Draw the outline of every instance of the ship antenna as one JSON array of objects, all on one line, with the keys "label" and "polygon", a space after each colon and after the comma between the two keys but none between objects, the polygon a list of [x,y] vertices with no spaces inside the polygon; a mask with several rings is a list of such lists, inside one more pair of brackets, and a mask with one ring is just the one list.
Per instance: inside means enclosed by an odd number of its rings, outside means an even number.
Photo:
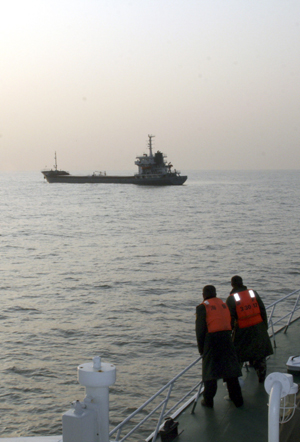
[{"label": "ship antenna", "polygon": [[150,155],[151,159],[153,157],[152,150],[152,138],[156,136],[153,135],[148,135],[149,141],[148,145],[149,147]]},{"label": "ship antenna", "polygon": [[55,163],[54,167],[57,172],[57,156],[55,151]]}]

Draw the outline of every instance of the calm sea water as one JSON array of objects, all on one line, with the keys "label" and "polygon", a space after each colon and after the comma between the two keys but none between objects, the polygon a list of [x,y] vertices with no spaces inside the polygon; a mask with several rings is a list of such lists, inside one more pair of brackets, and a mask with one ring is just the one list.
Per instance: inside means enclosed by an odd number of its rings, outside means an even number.
[{"label": "calm sea water", "polygon": [[0,433],[1,437],[61,434],[61,414],[70,408],[70,402],[84,397],[84,388],[78,385],[76,374],[76,366],[99,354],[105,362],[111,362],[117,366],[117,381],[110,394],[112,424],[114,426],[198,356],[194,333],[194,311],[201,298],[202,287],[207,284],[215,284],[219,297],[226,299],[230,289],[230,279],[233,274],[242,274],[246,285],[256,289],[267,304],[299,287],[300,263],[300,171],[270,171],[264,172],[191,172],[185,186],[156,188],[109,184],[83,185],[47,184],[40,173],[0,174],[1,305],[0,316],[1,352],[0,412],[1,416]]}]

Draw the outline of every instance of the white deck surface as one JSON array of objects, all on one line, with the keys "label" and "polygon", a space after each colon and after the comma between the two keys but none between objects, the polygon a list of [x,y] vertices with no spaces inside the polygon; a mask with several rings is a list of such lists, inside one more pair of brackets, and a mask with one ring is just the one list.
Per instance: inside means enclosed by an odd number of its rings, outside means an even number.
[{"label": "white deck surface", "polygon": [[7,438],[0,438],[0,441],[3,442],[62,442],[62,436],[51,436],[47,437],[27,437]]}]

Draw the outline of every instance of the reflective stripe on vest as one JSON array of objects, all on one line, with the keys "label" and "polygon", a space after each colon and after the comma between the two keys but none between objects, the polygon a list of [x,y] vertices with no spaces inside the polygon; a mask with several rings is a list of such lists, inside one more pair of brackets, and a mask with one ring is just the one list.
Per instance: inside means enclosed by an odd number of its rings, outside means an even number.
[{"label": "reflective stripe on vest", "polygon": [[263,321],[258,303],[255,294],[253,290],[247,290],[232,294],[234,296],[236,304],[236,310],[238,318],[238,324],[239,328],[246,328],[257,324]]},{"label": "reflective stripe on vest", "polygon": [[204,301],[203,304],[206,309],[206,318],[208,333],[213,333],[219,331],[231,330],[231,319],[229,310],[227,306],[221,299],[217,298],[211,298]]}]

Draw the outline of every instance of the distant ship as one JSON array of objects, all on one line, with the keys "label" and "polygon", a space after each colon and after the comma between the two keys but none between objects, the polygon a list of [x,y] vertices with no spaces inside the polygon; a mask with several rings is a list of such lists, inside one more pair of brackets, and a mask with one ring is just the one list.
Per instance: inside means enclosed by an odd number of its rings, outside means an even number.
[{"label": "distant ship", "polygon": [[57,169],[57,158],[55,152],[55,162],[54,169],[42,171],[45,179],[50,183],[108,183],[131,184],[157,186],[170,185],[181,185],[187,180],[187,176],[181,176],[180,172],[172,169],[172,164],[165,161],[166,156],[162,152],[158,151],[153,155],[152,148],[152,139],[155,135],[148,135],[149,140],[148,144],[149,150],[149,155],[145,154],[137,157],[135,163],[138,167],[138,173],[132,176],[114,176],[106,175],[106,172],[95,172],[91,175],[72,175],[65,171]]}]

